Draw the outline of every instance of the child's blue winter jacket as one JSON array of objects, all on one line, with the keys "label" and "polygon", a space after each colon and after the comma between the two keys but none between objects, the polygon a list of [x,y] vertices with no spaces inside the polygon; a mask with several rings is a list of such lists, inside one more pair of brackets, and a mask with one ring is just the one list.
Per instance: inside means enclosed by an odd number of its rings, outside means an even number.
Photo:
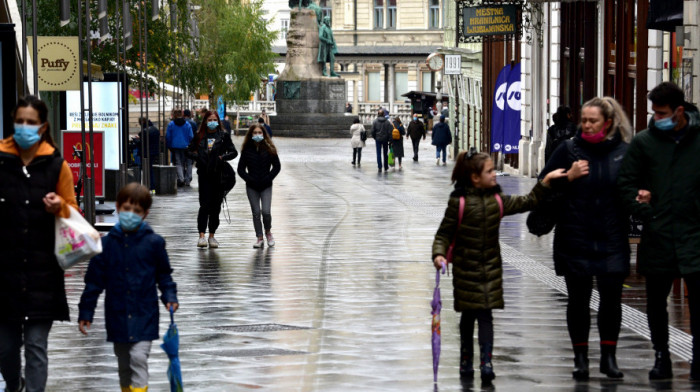
[{"label": "child's blue winter jacket", "polygon": [[156,284],[160,290],[163,304],[177,302],[176,285],[171,276],[172,271],[165,247],[165,240],[154,232],[145,221],[136,232],[124,233],[118,224],[102,239],[103,252],[90,261],[85,278],[85,287],[79,305],[79,320],[92,322],[98,298],[103,290],[106,290],[105,309],[107,340],[111,342],[131,343],[158,339],[159,308]]}]

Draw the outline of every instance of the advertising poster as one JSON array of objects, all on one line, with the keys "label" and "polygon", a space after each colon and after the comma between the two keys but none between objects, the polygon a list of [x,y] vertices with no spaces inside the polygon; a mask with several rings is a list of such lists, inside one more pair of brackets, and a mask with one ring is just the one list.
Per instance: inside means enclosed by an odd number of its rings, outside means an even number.
[{"label": "advertising poster", "polygon": [[[118,128],[119,104],[118,92],[120,83],[116,82],[92,82],[93,103],[93,131],[104,132],[104,169],[113,170],[119,170],[119,161],[120,129]],[[66,130],[81,131],[80,95],[79,91],[66,91]],[[85,105],[88,106],[88,92],[87,83],[84,83],[84,93]],[[86,115],[85,129],[88,131],[88,120]]]},{"label": "advertising poster", "polygon": [[86,169],[89,176],[91,164],[89,160],[91,147],[94,155],[95,165],[94,181],[96,197],[104,197],[105,194],[104,189],[104,152],[105,140],[103,132],[93,132],[93,138],[95,143],[94,147],[89,145],[89,136],[86,134],[86,148],[83,149],[81,131],[63,131],[62,133],[61,148],[62,155],[70,168],[73,175],[74,184],[77,184],[80,173],[80,161],[77,156],[74,156],[74,147],[78,150],[83,150],[85,159],[87,164]]},{"label": "advertising poster", "polygon": [[514,65],[512,69],[510,65],[506,65],[500,72],[495,85],[496,87],[493,100],[491,132],[491,152],[501,152],[506,154],[519,153],[521,109],[521,102],[520,63]]}]

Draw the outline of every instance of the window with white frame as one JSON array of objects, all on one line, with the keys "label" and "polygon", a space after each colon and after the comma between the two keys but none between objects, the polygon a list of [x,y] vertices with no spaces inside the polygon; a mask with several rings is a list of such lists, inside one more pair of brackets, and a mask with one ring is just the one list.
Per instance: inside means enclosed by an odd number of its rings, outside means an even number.
[{"label": "window with white frame", "polygon": [[367,72],[367,100],[371,102],[380,102],[381,98],[381,89],[382,87],[380,77],[380,72]]},{"label": "window with white frame", "polygon": [[281,24],[280,35],[283,40],[286,40],[288,31],[289,29],[289,20],[287,19],[282,19],[280,20]]},{"label": "window with white frame", "polygon": [[429,0],[429,28],[434,29],[440,28],[440,9],[439,0]]},{"label": "window with white frame", "polygon": [[408,72],[395,72],[395,100],[399,101],[403,101],[402,95],[408,92]]},{"label": "window with white frame", "polygon": [[387,28],[390,29],[396,29],[397,25],[397,0],[388,0],[387,3]]},{"label": "window with white frame", "polygon": [[321,8],[323,16],[328,16],[331,20],[332,21],[332,13],[331,0],[319,0],[319,7]]},{"label": "window with white frame", "polygon": [[380,29],[384,28],[384,0],[374,0],[374,28],[376,29]]}]

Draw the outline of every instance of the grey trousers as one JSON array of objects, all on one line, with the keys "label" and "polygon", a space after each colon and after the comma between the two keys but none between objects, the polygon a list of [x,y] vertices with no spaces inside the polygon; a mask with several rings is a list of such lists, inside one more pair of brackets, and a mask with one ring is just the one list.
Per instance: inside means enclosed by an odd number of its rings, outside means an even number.
[{"label": "grey trousers", "polygon": [[23,344],[25,347],[25,379],[27,392],[43,392],[46,386],[48,371],[48,357],[47,353],[48,337],[53,321],[49,320],[32,321],[28,320],[23,322],[0,322],[0,369],[8,391],[14,391],[19,389],[21,376],[21,359],[20,352]]},{"label": "grey trousers", "polygon": [[148,386],[148,358],[150,353],[152,341],[142,341],[135,343],[114,343],[114,352],[118,360],[118,369],[120,386],[128,388],[130,386],[137,388],[143,388]]},{"label": "grey trousers", "polygon": [[[245,187],[252,211],[254,228],[257,237],[263,237],[263,225],[266,232],[269,232],[271,228],[271,207],[272,187],[268,187],[262,191],[257,191],[249,187]],[[262,225],[260,220],[261,216],[262,212]]]},{"label": "grey trousers", "polygon": [[192,161],[186,157],[186,149],[171,149],[172,155],[172,159],[173,163],[176,167],[178,180],[179,182],[188,183],[192,182]]}]

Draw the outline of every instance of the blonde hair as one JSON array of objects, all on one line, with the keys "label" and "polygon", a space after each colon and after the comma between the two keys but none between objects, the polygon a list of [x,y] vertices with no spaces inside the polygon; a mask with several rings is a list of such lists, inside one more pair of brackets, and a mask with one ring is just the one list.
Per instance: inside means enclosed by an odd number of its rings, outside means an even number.
[{"label": "blonde hair", "polygon": [[613,120],[610,129],[606,138],[611,139],[618,133],[620,134],[621,138],[624,142],[628,143],[632,140],[633,134],[632,126],[623,109],[620,105],[614,98],[607,96],[603,97],[596,97],[584,103],[583,108],[590,107],[598,107],[600,110],[604,120]]}]

